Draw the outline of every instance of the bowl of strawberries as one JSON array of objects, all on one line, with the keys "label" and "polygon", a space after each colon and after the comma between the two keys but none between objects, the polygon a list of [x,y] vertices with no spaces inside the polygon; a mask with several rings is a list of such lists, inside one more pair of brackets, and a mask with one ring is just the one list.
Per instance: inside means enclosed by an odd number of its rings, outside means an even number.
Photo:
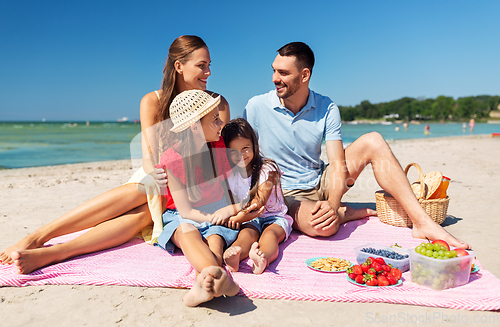
[{"label": "bowl of strawberries", "polygon": [[401,281],[402,274],[401,270],[386,263],[384,259],[380,257],[375,258],[373,257],[369,257],[361,264],[355,265],[351,267],[346,271],[347,275],[347,280],[355,285],[367,287],[383,287],[398,286],[402,284],[402,279]]}]

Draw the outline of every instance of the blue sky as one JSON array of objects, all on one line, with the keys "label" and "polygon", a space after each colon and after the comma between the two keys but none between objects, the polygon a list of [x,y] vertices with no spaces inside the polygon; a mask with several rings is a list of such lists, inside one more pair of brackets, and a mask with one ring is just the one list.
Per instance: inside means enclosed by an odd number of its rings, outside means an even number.
[{"label": "blue sky", "polygon": [[139,118],[139,102],[143,95],[160,87],[163,68],[169,45],[180,34],[194,34],[203,38],[211,51],[212,65],[208,88],[224,95],[231,105],[232,117],[239,116],[250,97],[273,89],[271,64],[279,47],[291,41],[303,41],[310,45],[317,58],[310,86],[314,90],[328,96],[339,105],[355,105],[365,100],[375,103],[395,100],[405,96],[420,98],[434,98],[440,95],[459,97],[485,94],[500,95],[500,26],[500,1],[303,1],[73,1],[0,1],[0,121],[18,120],[113,121],[124,116],[133,119]]}]

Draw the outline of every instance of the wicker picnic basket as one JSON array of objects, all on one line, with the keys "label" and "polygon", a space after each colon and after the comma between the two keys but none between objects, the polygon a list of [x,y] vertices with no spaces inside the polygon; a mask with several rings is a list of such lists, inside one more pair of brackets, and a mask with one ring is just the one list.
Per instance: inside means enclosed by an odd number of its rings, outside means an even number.
[{"label": "wicker picnic basket", "polygon": [[[415,163],[409,163],[405,169],[405,174],[408,174],[409,168],[413,166],[419,171],[419,180],[412,184],[412,188],[419,202],[430,217],[440,225],[445,220],[450,198],[428,199],[440,185],[442,177],[441,173],[435,172],[424,175],[420,166]],[[376,200],[376,207],[378,216],[381,221],[387,224],[400,227],[412,227],[412,222],[408,215],[399,203],[386,191],[380,190],[375,192]]]}]

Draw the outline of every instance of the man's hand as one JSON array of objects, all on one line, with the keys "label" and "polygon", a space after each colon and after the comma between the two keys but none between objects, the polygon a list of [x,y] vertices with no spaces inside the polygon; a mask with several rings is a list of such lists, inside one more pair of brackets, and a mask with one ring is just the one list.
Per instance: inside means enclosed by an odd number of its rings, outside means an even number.
[{"label": "man's hand", "polygon": [[333,209],[328,201],[318,201],[316,203],[311,211],[312,216],[311,219],[311,226],[316,229],[320,229],[325,230],[333,228],[338,221],[337,210]]}]

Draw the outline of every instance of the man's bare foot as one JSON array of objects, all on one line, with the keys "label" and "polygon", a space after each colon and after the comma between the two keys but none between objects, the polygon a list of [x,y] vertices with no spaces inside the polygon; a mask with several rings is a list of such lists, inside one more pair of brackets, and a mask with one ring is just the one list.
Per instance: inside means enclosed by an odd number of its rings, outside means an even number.
[{"label": "man's bare foot", "polygon": [[338,211],[339,219],[340,217],[340,222],[343,223],[350,221],[359,219],[370,216],[377,216],[377,211],[369,208],[355,208],[342,204]]},{"label": "man's bare foot", "polygon": [[34,233],[28,235],[13,245],[3,250],[0,254],[0,263],[5,264],[10,264],[15,263],[11,256],[12,252],[17,251],[21,251],[31,249],[39,248],[43,247],[43,242],[39,242],[38,239],[34,236]]},{"label": "man's bare foot", "polygon": [[249,256],[253,261],[254,262],[253,271],[254,274],[262,274],[267,267],[268,265],[268,260],[265,254],[260,250],[258,242],[254,242],[251,247],[249,254]]},{"label": "man's bare foot", "polygon": [[214,290],[214,276],[211,274],[220,275],[218,270],[212,268],[219,268],[217,267],[205,267],[202,271],[197,277],[195,283],[188,293],[184,297],[183,301],[186,306],[193,307],[205,302],[209,301],[215,297]]},{"label": "man's bare foot", "polygon": [[[214,277],[214,293],[216,297],[224,295],[229,296],[233,296],[237,294],[239,290],[239,286],[227,273],[224,268],[218,267],[208,267],[211,268],[218,268],[218,273],[214,275],[210,274]],[[215,272],[215,269],[212,271]]]},{"label": "man's bare foot", "polygon": [[225,263],[229,270],[233,272],[237,272],[239,269],[240,257],[242,248],[238,246],[231,246],[224,252],[223,257]]},{"label": "man's bare foot", "polygon": [[422,224],[418,225],[414,223],[412,231],[412,236],[415,238],[434,240],[440,239],[446,241],[450,245],[459,248],[465,249],[469,249],[470,247],[468,244],[456,238],[448,232],[445,229],[430,218]]}]

